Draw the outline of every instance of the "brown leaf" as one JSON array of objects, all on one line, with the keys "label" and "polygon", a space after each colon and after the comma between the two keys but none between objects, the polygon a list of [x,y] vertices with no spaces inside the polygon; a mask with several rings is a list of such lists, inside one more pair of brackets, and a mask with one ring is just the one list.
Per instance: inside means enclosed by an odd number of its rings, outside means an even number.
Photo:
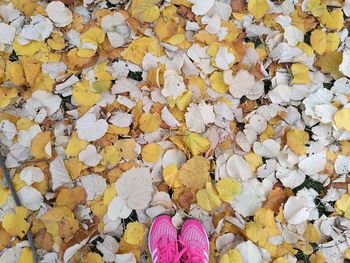
[{"label": "brown leaf", "polygon": [[233,13],[234,12],[242,12],[246,10],[247,9],[246,2],[243,0],[231,0],[231,5]]},{"label": "brown leaf", "polygon": [[37,248],[39,248],[43,249],[47,251],[51,251],[53,247],[54,242],[51,234],[48,233],[46,229],[41,229],[35,236],[34,241]]},{"label": "brown leaf", "polygon": [[56,199],[56,206],[65,206],[69,208],[70,210],[74,211],[77,207],[79,205],[84,205],[86,202],[86,197],[87,197],[85,189],[81,187],[75,187],[77,188],[69,189],[64,189],[60,190]]},{"label": "brown leaf", "polygon": [[194,21],[195,19],[195,15],[191,10],[191,9],[185,6],[181,5],[178,8],[178,13],[186,18],[191,21]]},{"label": "brown leaf", "polygon": [[175,189],[174,192],[173,197],[174,195],[174,199],[173,201],[178,204],[181,208],[185,209],[189,209],[191,205],[195,198],[195,196],[192,191],[188,189],[178,188],[179,189]]},{"label": "brown leaf", "polygon": [[65,242],[69,241],[73,237],[75,232],[79,229],[79,221],[73,218],[68,217],[64,217],[59,223],[59,234],[62,240]]},{"label": "brown leaf", "polygon": [[94,222],[93,224],[89,226],[88,230],[81,229],[81,228],[75,232],[75,235],[67,242],[62,243],[59,253],[60,258],[61,257],[63,256],[65,251],[70,247],[81,242],[83,240],[93,235],[97,232],[98,222]]},{"label": "brown leaf", "polygon": [[282,188],[278,187],[274,189],[269,193],[266,203],[265,202],[264,207],[268,208],[277,213],[279,212],[279,208],[287,199],[287,197],[285,193]]}]

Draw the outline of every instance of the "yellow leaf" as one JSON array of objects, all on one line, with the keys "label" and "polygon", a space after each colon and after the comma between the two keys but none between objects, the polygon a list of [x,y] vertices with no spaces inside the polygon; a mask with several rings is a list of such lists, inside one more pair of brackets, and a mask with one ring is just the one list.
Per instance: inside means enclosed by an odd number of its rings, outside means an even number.
[{"label": "yellow leaf", "polygon": [[146,37],[142,37],[132,41],[128,46],[128,47],[124,49],[121,55],[125,60],[128,60],[136,64],[141,65],[143,58],[144,57],[146,53],[150,53],[155,56],[159,56],[163,53],[163,49],[159,44],[156,38]]},{"label": "yellow leaf", "polygon": [[1,206],[6,203],[7,199],[10,194],[10,192],[9,188],[6,188],[1,185],[3,184],[0,184],[0,206]]},{"label": "yellow leaf", "polygon": [[23,247],[23,248],[20,253],[17,263],[34,263],[34,260],[32,252],[30,248],[28,247]]},{"label": "yellow leaf", "polygon": [[87,195],[85,189],[82,187],[76,187],[72,189],[64,189],[60,190],[56,198],[55,202],[56,206],[63,206],[67,207],[72,210],[75,210],[78,206],[79,205],[83,205],[86,203],[86,199]]},{"label": "yellow leaf", "polygon": [[90,252],[88,253],[87,253],[82,261],[82,263],[104,263],[104,261],[101,256],[98,253]]},{"label": "yellow leaf", "polygon": [[289,263],[289,261],[285,258],[280,257],[276,259],[272,262],[275,263]]},{"label": "yellow leaf", "polygon": [[321,72],[331,74],[332,77],[336,79],[343,77],[343,75],[339,70],[339,65],[341,64],[342,60],[342,53],[337,51],[333,51],[335,52],[328,52],[321,56],[315,64],[319,67],[321,68]]},{"label": "yellow leaf", "polygon": [[143,244],[145,235],[145,230],[144,225],[138,222],[130,222],[132,223],[128,223],[124,234],[124,240],[128,243],[132,245],[136,245],[140,246]]},{"label": "yellow leaf", "polygon": [[292,83],[295,84],[308,84],[312,81],[311,80],[309,76],[309,69],[306,65],[297,63],[291,66],[291,70],[293,77]]},{"label": "yellow leaf", "polygon": [[33,15],[34,12],[37,5],[37,1],[35,0],[13,0],[10,2],[12,2],[15,8],[24,13],[25,16],[29,16]]},{"label": "yellow leaf", "polygon": [[115,186],[116,185],[112,184],[108,187],[107,187],[104,193],[103,200],[104,205],[108,206],[112,199],[115,197],[117,193],[116,192]]},{"label": "yellow leaf", "polygon": [[37,79],[42,73],[41,72],[41,64],[39,63],[34,63],[30,61],[25,62],[23,61],[22,63],[25,76],[26,80],[30,87],[34,87]]},{"label": "yellow leaf", "polygon": [[95,82],[94,82],[92,86],[92,89],[94,92],[101,93],[108,91],[112,86],[112,81],[110,80],[99,80]]},{"label": "yellow leaf", "polygon": [[64,161],[65,166],[69,174],[72,179],[73,180],[77,179],[80,175],[81,171],[85,168],[87,167],[75,157]]},{"label": "yellow leaf", "polygon": [[193,157],[184,164],[182,165],[180,169],[179,176],[181,181],[186,187],[194,189],[199,189],[203,188],[206,184],[206,183],[210,181],[209,171],[210,167],[210,162],[205,158],[200,156],[196,156],[194,157]]},{"label": "yellow leaf", "polygon": [[312,225],[314,224],[308,223],[305,230],[304,234],[304,238],[309,242],[314,243],[319,243],[320,241],[320,234],[317,229]]},{"label": "yellow leaf", "polygon": [[80,41],[83,43],[89,43],[96,44],[94,43],[101,44],[105,39],[105,33],[101,28],[97,27],[90,27],[88,30],[80,35]]},{"label": "yellow leaf", "polygon": [[321,30],[315,30],[311,32],[310,42],[312,47],[316,52],[317,53],[321,55],[326,51],[327,43],[327,36],[325,31]]},{"label": "yellow leaf", "polygon": [[180,181],[179,175],[179,171],[177,168],[176,164],[170,164],[166,166],[165,166],[163,170],[163,177],[165,182],[169,187],[174,188],[178,188],[182,186],[181,179]]},{"label": "yellow leaf", "polygon": [[156,112],[154,113],[143,113],[139,119],[140,127],[141,130],[146,133],[150,133],[156,131],[159,127],[161,123],[161,119],[160,115]]},{"label": "yellow leaf", "polygon": [[31,127],[36,124],[35,122],[29,119],[25,118],[23,118],[19,119],[16,123],[16,126],[17,130],[27,130]]},{"label": "yellow leaf", "polygon": [[265,0],[249,0],[248,3],[248,10],[250,14],[254,16],[257,20],[260,20],[266,13],[269,9],[269,7]]},{"label": "yellow leaf", "polygon": [[339,213],[343,214],[344,217],[348,219],[350,219],[350,195],[348,194],[343,194],[340,199],[336,201],[335,206],[336,210],[340,212]]},{"label": "yellow leaf", "polygon": [[53,31],[51,34],[50,38],[47,41],[48,46],[53,50],[57,50],[55,51],[61,50],[66,46],[63,33],[59,31]]},{"label": "yellow leaf", "polygon": [[61,243],[61,239],[59,234],[59,230],[60,228],[59,224],[63,218],[74,218],[74,215],[72,211],[68,208],[64,206],[59,206],[61,207],[54,207],[48,210],[40,219],[46,228],[48,233],[52,235],[56,244],[60,244]]},{"label": "yellow leaf", "polygon": [[318,0],[309,0],[307,3],[307,10],[311,12],[313,16],[318,17],[319,17],[328,10],[326,6],[323,2],[324,1]]},{"label": "yellow leaf", "polygon": [[157,5],[160,1],[161,0],[133,0],[131,6],[131,14],[134,18],[143,23],[144,22],[153,22],[158,19],[160,15],[160,11]]},{"label": "yellow leaf", "polygon": [[177,98],[176,99],[175,103],[179,110],[184,111],[191,102],[192,94],[192,92],[190,91],[185,91]]},{"label": "yellow leaf", "polygon": [[42,47],[42,43],[37,41],[32,41],[25,45],[20,45],[16,40],[13,45],[13,48],[18,56],[32,56],[40,51],[41,47]]},{"label": "yellow leaf", "polygon": [[210,77],[210,82],[213,89],[214,90],[219,93],[222,94],[226,93],[227,92],[229,88],[228,85],[226,85],[224,81],[223,72],[215,71]]},{"label": "yellow leaf", "polygon": [[307,149],[305,145],[309,140],[309,134],[303,130],[291,130],[287,132],[287,144],[290,149],[296,154],[298,155],[302,155],[306,153]]},{"label": "yellow leaf", "polygon": [[[316,253],[311,255],[310,258],[310,262],[313,263],[324,263],[325,261],[324,262],[324,257],[321,251],[319,249]],[[350,253],[350,251],[348,248],[347,251],[348,249]],[[348,259],[350,258],[348,257],[347,257]]]},{"label": "yellow leaf", "polygon": [[221,205],[221,201],[218,193],[214,186],[209,182],[208,181],[205,188],[200,190],[196,193],[196,197],[198,205],[203,209],[209,212],[217,208]]},{"label": "yellow leaf", "polygon": [[176,45],[175,46],[180,44],[183,43],[184,40],[186,39],[184,34],[176,34],[172,36],[167,40],[166,41],[166,42],[172,45]]},{"label": "yellow leaf", "polygon": [[114,145],[110,145],[112,146],[108,146],[104,147],[100,153],[102,156],[102,162],[100,162],[104,165],[110,165],[114,166],[115,165],[121,160],[122,156],[121,150],[116,146]]},{"label": "yellow leaf", "polygon": [[350,131],[350,109],[342,108],[344,109],[342,109],[338,111],[334,114],[334,120],[335,124],[338,129],[345,129],[346,131]]},{"label": "yellow leaf", "polygon": [[[10,81],[14,84],[18,86],[24,85],[26,84],[26,80],[25,78],[22,64],[18,62],[11,62],[7,64],[6,69],[6,74]],[[6,95],[6,94],[7,93],[3,94]]]},{"label": "yellow leaf", "polygon": [[333,9],[330,13],[327,9],[320,17],[320,22],[325,25],[328,29],[338,31],[342,29],[344,25],[344,20],[343,13],[341,9]]},{"label": "yellow leaf", "polygon": [[241,263],[243,262],[241,254],[235,249],[230,249],[228,252],[220,257],[219,263]]},{"label": "yellow leaf", "polygon": [[36,135],[32,141],[31,144],[31,151],[34,158],[39,159],[46,159],[51,157],[51,132],[49,131],[45,131],[47,132],[42,132]]},{"label": "yellow leaf", "polygon": [[146,145],[143,147],[141,154],[143,161],[149,162],[150,163],[154,163],[158,161],[163,153],[163,147],[156,143],[151,143]]},{"label": "yellow leaf", "polygon": [[78,137],[76,132],[73,132],[68,142],[66,149],[66,155],[69,157],[74,157],[78,156],[79,153],[87,147],[88,143],[87,141],[78,138]]},{"label": "yellow leaf", "polygon": [[245,161],[248,163],[252,171],[255,173],[258,168],[262,165],[263,165],[263,161],[262,157],[258,155],[253,152],[250,152],[244,156]]},{"label": "yellow leaf", "polygon": [[0,226],[0,250],[2,250],[6,248],[9,244],[11,239],[12,239],[12,236],[3,229]]},{"label": "yellow leaf", "polygon": [[184,137],[183,140],[186,146],[191,152],[193,155],[197,155],[205,153],[209,148],[210,146],[210,141],[206,138],[199,134],[195,133],[190,133]]},{"label": "yellow leaf", "polygon": [[222,200],[229,203],[230,202],[231,202],[235,195],[239,194],[240,193],[240,189],[241,187],[239,182],[237,182],[230,178],[226,178],[219,180],[216,184],[216,188],[219,194],[221,200]]},{"label": "yellow leaf", "polygon": [[23,238],[26,234],[30,226],[30,225],[25,219],[27,215],[29,209],[19,206],[18,205],[15,209],[15,213],[5,214],[2,220],[2,226],[6,232],[13,236],[18,236],[19,238]]},{"label": "yellow leaf", "polygon": [[337,33],[327,33],[327,39],[326,52],[331,52],[336,51],[340,43],[340,39]]},{"label": "yellow leaf", "polygon": [[84,80],[81,82],[76,83],[73,87],[72,95],[74,99],[79,105],[88,106],[92,106],[97,103],[100,99],[100,95],[99,94],[92,91],[90,89],[88,85],[87,81]]},{"label": "yellow leaf", "polygon": [[17,89],[15,88],[9,88],[4,86],[0,86],[0,108],[4,108],[9,105],[9,104],[13,98],[17,97]]}]

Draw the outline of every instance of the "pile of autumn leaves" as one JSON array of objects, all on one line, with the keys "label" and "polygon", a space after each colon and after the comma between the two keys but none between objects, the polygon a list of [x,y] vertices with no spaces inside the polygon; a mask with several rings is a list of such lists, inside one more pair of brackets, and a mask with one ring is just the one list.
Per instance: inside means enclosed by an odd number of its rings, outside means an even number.
[{"label": "pile of autumn leaves", "polygon": [[[311,92],[318,88],[316,70],[297,60],[291,63],[289,53],[314,62],[314,66],[340,86],[350,74],[350,56],[338,50],[344,25],[343,12],[350,13],[348,2],[338,1],[345,8],[329,8],[333,3],[317,0],[273,4],[264,0],[234,1],[192,0],[174,0],[169,3],[156,0],[108,1],[51,1],[43,6],[37,0],[12,0],[0,7],[0,16],[12,26],[0,22],[0,109],[0,140],[10,149],[6,162],[23,206],[16,207],[5,184],[0,184],[0,241],[0,263],[10,257],[20,263],[29,262],[32,254],[24,237],[30,228],[42,262],[56,262],[57,258],[74,262],[131,262],[148,260],[146,236],[152,218],[161,213],[175,214],[172,221],[178,227],[186,216],[201,218],[210,233],[211,260],[219,259],[220,263],[272,261],[276,263],[294,262],[304,256],[317,263],[324,262],[324,256],[314,248],[321,240],[321,235],[309,218],[318,213],[312,198],[325,194],[322,184],[310,178],[322,172],[346,174],[349,169],[347,165],[350,145],[344,140],[340,143],[342,158],[330,151],[324,151],[308,156],[310,132],[282,124],[295,118],[296,126],[302,127],[300,113],[286,108],[293,104],[292,97],[301,90]],[[306,115],[327,124],[332,122],[338,130],[350,131],[350,109],[341,107],[326,90],[303,99]],[[350,219],[350,197],[343,188],[337,194],[342,193],[333,206],[334,213]],[[247,36],[254,26],[259,30],[266,30],[270,43],[254,44]],[[294,162],[302,156],[306,158],[273,177],[268,171],[277,161]],[[271,77],[274,87],[265,98],[264,80]],[[266,47],[274,41],[283,47],[269,54]],[[14,21],[23,22],[24,17],[31,18],[18,33]],[[281,33],[276,39],[269,35],[268,27]],[[283,147],[287,147],[290,160],[279,155]],[[282,11],[269,12],[272,5]],[[344,256],[349,258],[350,250],[344,249]],[[283,8],[288,9],[287,15],[282,15]],[[292,230],[303,232],[297,236]],[[292,90],[292,84],[300,88]],[[12,16],[5,18],[6,11]]]}]

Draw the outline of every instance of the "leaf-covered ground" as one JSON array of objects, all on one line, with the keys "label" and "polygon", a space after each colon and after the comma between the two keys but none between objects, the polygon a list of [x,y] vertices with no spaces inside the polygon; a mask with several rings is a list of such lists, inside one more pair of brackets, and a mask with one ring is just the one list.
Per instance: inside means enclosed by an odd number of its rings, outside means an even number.
[{"label": "leaf-covered ground", "polygon": [[343,262],[350,259],[350,196],[348,187],[350,167],[350,44],[349,30],[350,0],[111,0],[72,0],[50,1],[28,0],[0,0],[0,136],[1,152],[22,205],[17,207],[2,173],[0,177],[0,262],[34,262],[26,234],[32,232],[40,262],[109,262],[126,263],[151,261],[147,247],[147,234],[153,218],[164,213],[172,215],[174,225],[179,228],[185,218],[192,217],[202,220],[210,240],[210,261],[222,263],[299,262]]}]

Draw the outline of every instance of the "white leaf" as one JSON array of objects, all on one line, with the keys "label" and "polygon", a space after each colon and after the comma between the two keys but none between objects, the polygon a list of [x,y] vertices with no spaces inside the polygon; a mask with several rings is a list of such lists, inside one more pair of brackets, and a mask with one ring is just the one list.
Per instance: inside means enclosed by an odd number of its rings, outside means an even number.
[{"label": "white leaf", "polygon": [[350,157],[342,155],[338,155],[336,160],[334,164],[335,172],[338,174],[347,174],[349,171]]},{"label": "white leaf", "polygon": [[152,197],[153,190],[152,182],[152,178],[148,168],[133,168],[123,173],[116,183],[116,190],[119,197],[126,200],[127,206],[131,209],[142,209],[146,208],[150,201]]},{"label": "white leaf", "polygon": [[90,144],[90,145],[87,146],[85,150],[82,150],[79,154],[79,161],[83,162],[84,164],[88,166],[93,167],[98,165],[102,158],[102,156],[101,155],[97,153],[97,150],[95,146]]},{"label": "white leaf", "polygon": [[15,136],[17,134],[17,130],[15,125],[11,122],[7,120],[2,120],[0,123],[0,132],[5,136],[7,140],[12,140]]},{"label": "white leaf", "polygon": [[54,191],[58,188],[62,186],[71,187],[72,185],[72,181],[67,171],[63,161],[62,157],[58,156],[57,158],[50,163],[50,167],[49,169],[51,174],[52,182],[52,190]]},{"label": "white leaf", "polygon": [[253,177],[253,174],[248,163],[241,156],[234,154],[227,160],[226,170],[229,176],[239,181],[245,181]]},{"label": "white leaf", "polygon": [[298,28],[294,26],[288,26],[285,28],[284,37],[287,41],[289,45],[294,47],[295,46],[300,42],[303,42],[304,38],[304,33]]},{"label": "white leaf", "polygon": [[175,127],[180,126],[180,124],[177,120],[168,109],[165,105],[161,111],[161,115],[162,119],[165,123],[171,127]]},{"label": "white leaf", "polygon": [[190,0],[190,2],[194,4],[192,7],[192,12],[194,12],[196,16],[197,15],[203,15],[207,13],[213,6],[215,2],[215,0],[204,0],[206,1],[200,0]]},{"label": "white leaf", "polygon": [[29,209],[34,211],[39,209],[44,199],[40,192],[34,188],[30,186],[24,186],[18,191],[17,192],[23,206]]},{"label": "white leaf", "polygon": [[99,175],[95,174],[88,174],[90,175],[82,176],[80,179],[81,184],[84,188],[87,194],[87,199],[88,201],[93,200],[97,197],[103,195],[104,192],[107,186],[106,181],[106,179]]},{"label": "white leaf", "polygon": [[191,103],[187,109],[187,111],[185,115],[186,123],[187,128],[191,131],[201,133],[205,131],[205,124],[202,118],[199,106],[197,104],[193,103]]},{"label": "white leaf", "polygon": [[108,209],[107,214],[109,219],[114,221],[118,219],[119,218],[125,219],[129,216],[132,211],[127,205],[126,200],[121,198],[121,197],[118,196],[113,198],[108,207]]},{"label": "white leaf", "polygon": [[36,15],[31,17],[31,21],[30,24],[24,26],[22,30],[19,35],[20,37],[21,38],[25,40],[23,44],[23,45],[27,44],[29,40],[43,41],[48,37],[49,37],[53,29],[53,25],[51,21],[47,18],[42,15]]},{"label": "white leaf", "polygon": [[229,52],[228,53],[228,49],[225,47],[220,47],[216,55],[215,62],[218,67],[219,68],[223,70],[227,70],[230,68],[230,64],[232,64],[235,60],[235,56]]},{"label": "white leaf", "polygon": [[118,111],[114,113],[113,114],[108,120],[108,122],[118,127],[128,127],[132,124],[133,120],[133,118],[132,114],[126,113],[127,112]]},{"label": "white leaf", "polygon": [[179,169],[181,165],[185,163],[187,159],[185,154],[180,150],[176,149],[170,149],[164,153],[162,160],[162,164],[163,168],[171,164],[176,164]]},{"label": "white leaf", "polygon": [[20,179],[25,182],[29,186],[36,182],[40,182],[44,179],[44,175],[41,169],[37,167],[29,166],[31,167],[26,167],[21,171],[20,175]]},{"label": "white leaf", "polygon": [[305,158],[301,160],[300,161],[298,165],[301,171],[302,171],[307,175],[314,175],[322,171],[325,167],[327,160],[326,155],[326,151],[322,151]]},{"label": "white leaf", "polygon": [[232,95],[236,98],[240,98],[244,96],[248,97],[250,99],[257,99],[264,94],[264,85],[262,81],[255,81],[254,76],[249,73],[248,71],[244,70],[239,70],[236,75],[232,78],[230,71],[225,72],[224,75],[224,79],[226,84],[230,86],[229,90]]},{"label": "white leaf", "polygon": [[186,87],[182,76],[178,74],[175,70],[169,69],[164,72],[164,87],[161,92],[164,97],[172,97],[174,100],[184,92]]},{"label": "white leaf", "polygon": [[60,27],[64,27],[68,25],[72,22],[73,18],[72,12],[60,1],[53,1],[48,4],[46,8],[46,12],[49,18],[54,22],[55,26]]},{"label": "white leaf", "polygon": [[99,119],[98,121],[96,115],[91,113],[87,113],[79,119],[78,119],[76,123],[76,127],[79,139],[83,139],[89,141],[94,141],[104,136],[108,129],[108,123],[103,119]]},{"label": "white leaf", "polygon": [[119,245],[115,238],[109,235],[106,235],[104,239],[103,243],[102,243],[98,241],[96,247],[103,255],[103,260],[107,262],[113,262],[115,259],[115,255],[119,248]]},{"label": "white leaf", "polygon": [[287,201],[284,206],[283,214],[288,223],[297,225],[298,224],[305,222],[309,218],[310,212],[313,208],[307,198],[303,197],[295,196],[291,196]]},{"label": "white leaf", "polygon": [[342,58],[342,62],[339,66],[339,71],[341,72],[348,77],[350,77],[350,50],[349,48],[345,48],[342,53],[343,57]]},{"label": "white leaf", "polygon": [[127,253],[123,254],[119,254],[115,255],[115,263],[136,263],[136,259],[134,254],[132,253]]},{"label": "white leaf", "polygon": [[237,245],[235,249],[241,254],[243,263],[259,263],[264,262],[263,257],[262,259],[261,253],[259,249],[252,241],[248,240],[248,241],[240,243],[241,244]]},{"label": "white leaf", "polygon": [[259,155],[266,158],[273,158],[277,156],[280,150],[280,144],[274,140],[270,139],[268,139],[261,142],[254,142],[253,147],[254,152]]},{"label": "white leaf", "polygon": [[0,51],[4,51],[6,48],[6,46],[10,46],[12,43],[16,34],[16,28],[10,25],[8,25],[4,23],[0,23]]},{"label": "white leaf", "polygon": [[281,180],[282,184],[286,187],[293,188],[297,187],[303,183],[305,179],[305,174],[298,170],[291,170],[284,167],[282,167],[276,171],[276,177]]},{"label": "white leaf", "polygon": [[245,217],[254,215],[255,211],[262,206],[262,202],[266,200],[266,196],[268,192],[272,190],[272,182],[266,178],[262,183],[255,178],[248,181],[242,182],[241,186],[241,190],[240,194],[236,196],[231,203],[232,207],[240,214]]}]

